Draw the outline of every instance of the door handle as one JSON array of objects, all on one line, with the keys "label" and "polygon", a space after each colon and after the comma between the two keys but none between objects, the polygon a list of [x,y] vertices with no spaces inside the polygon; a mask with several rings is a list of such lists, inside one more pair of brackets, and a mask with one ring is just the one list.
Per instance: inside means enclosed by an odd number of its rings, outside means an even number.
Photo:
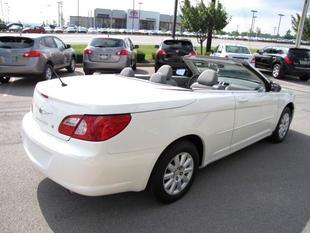
[{"label": "door handle", "polygon": [[248,102],[248,98],[244,97],[239,97],[237,101],[240,103],[244,103]]}]

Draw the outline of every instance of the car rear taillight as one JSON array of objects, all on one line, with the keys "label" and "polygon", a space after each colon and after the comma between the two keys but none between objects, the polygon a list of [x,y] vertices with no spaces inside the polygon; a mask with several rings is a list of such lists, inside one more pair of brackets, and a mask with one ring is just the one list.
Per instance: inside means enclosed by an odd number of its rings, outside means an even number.
[{"label": "car rear taillight", "polygon": [[65,117],[58,128],[59,133],[78,139],[82,140],[91,141],[104,141],[109,139],[113,137],[118,134],[127,127],[131,120],[131,114],[123,114],[119,115],[73,115]]},{"label": "car rear taillight", "polygon": [[253,58],[251,59],[250,64],[255,65],[255,57],[251,57]]},{"label": "car rear taillight", "polygon": [[289,66],[290,64],[291,66],[292,62],[288,55],[287,54],[284,58],[284,60]]},{"label": "car rear taillight", "polygon": [[128,50],[124,49],[119,50],[116,54],[117,55],[123,56],[124,55],[128,55]]},{"label": "car rear taillight", "polygon": [[28,51],[23,54],[23,57],[40,57],[41,56],[41,52],[38,50],[30,50],[32,51]]},{"label": "car rear taillight", "polygon": [[87,49],[84,49],[83,53],[86,54],[90,55],[88,54],[92,54],[93,51],[91,49],[85,48]]},{"label": "car rear taillight", "polygon": [[197,55],[196,51],[192,50],[194,51],[191,51],[186,55],[195,56]]},{"label": "car rear taillight", "polygon": [[167,54],[165,50],[161,49],[159,49],[158,51],[157,49],[156,55],[160,56],[161,55],[166,55]]}]

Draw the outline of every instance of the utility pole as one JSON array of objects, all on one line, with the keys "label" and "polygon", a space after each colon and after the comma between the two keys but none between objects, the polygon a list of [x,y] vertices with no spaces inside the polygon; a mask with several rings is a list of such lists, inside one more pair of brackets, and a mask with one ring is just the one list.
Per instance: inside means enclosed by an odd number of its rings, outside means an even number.
[{"label": "utility pole", "polygon": [[173,27],[172,34],[172,38],[175,39],[176,28],[177,14],[178,0],[175,0],[174,14]]},{"label": "utility pole", "polygon": [[141,9],[141,5],[144,3],[142,2],[137,3],[139,4],[139,17],[138,22],[139,20],[138,25],[138,30],[140,30],[140,19]]},{"label": "utility pole", "polygon": [[251,10],[252,14],[252,19],[250,31],[250,36],[249,37],[252,35],[254,26],[255,18],[258,16],[255,16],[255,13],[259,12],[256,10]]},{"label": "utility pole", "polygon": [[279,22],[278,26],[277,35],[279,38],[279,33],[281,21],[281,18],[285,15],[283,14],[278,14],[279,18]]},{"label": "utility pole", "polygon": [[61,2],[59,2],[61,1],[57,2],[58,12],[58,27],[62,26],[61,25],[61,21],[60,10],[60,6]]},{"label": "utility pole", "polygon": [[307,16],[308,9],[310,0],[305,0],[302,14],[299,24],[298,31],[296,38],[296,42],[295,45],[298,49],[300,46],[303,33],[304,25],[306,16]]},{"label": "utility pole", "polygon": [[78,22],[78,26],[77,24],[78,28],[80,26],[80,22],[79,9],[79,0],[77,0],[77,8]]},{"label": "utility pole", "polygon": [[132,29],[131,33],[133,34],[134,25],[135,11],[135,0],[133,0],[133,4],[132,15],[131,14],[132,18]]}]

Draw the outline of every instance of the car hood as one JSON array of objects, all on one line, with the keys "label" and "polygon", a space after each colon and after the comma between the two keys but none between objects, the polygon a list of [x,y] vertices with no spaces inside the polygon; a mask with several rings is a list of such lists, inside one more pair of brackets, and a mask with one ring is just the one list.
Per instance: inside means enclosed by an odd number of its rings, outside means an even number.
[{"label": "car hood", "polygon": [[56,79],[48,81],[39,82],[36,87],[36,91],[52,100],[59,102],[68,103],[72,105],[80,106],[83,110],[85,114],[97,114],[95,113],[106,114],[133,113],[166,109],[183,107],[194,102],[195,100],[192,90],[160,84],[152,83],[148,81],[134,78],[128,78],[112,74],[110,75],[76,76],[63,79],[63,81],[68,85],[62,88],[60,81]]}]

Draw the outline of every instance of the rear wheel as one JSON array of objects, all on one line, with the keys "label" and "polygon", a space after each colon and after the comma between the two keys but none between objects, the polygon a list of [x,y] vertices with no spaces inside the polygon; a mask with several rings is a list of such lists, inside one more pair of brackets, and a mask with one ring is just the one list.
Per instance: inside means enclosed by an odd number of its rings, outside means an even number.
[{"label": "rear wheel", "polygon": [[74,57],[72,57],[70,64],[67,68],[67,70],[69,73],[73,73],[75,70],[76,66],[76,62]]},{"label": "rear wheel", "polygon": [[88,69],[86,69],[84,68],[83,70],[86,76],[87,75],[91,75],[95,72]]},{"label": "rear wheel", "polygon": [[42,75],[42,78],[45,80],[49,80],[53,79],[54,76],[53,72],[53,68],[50,64],[46,64],[44,71]]},{"label": "rear wheel", "polygon": [[273,77],[277,79],[278,78],[282,78],[283,76],[283,72],[281,68],[281,65],[278,63],[277,63],[273,65],[272,74]]},{"label": "rear wheel", "polygon": [[308,81],[310,78],[309,76],[301,76],[299,77],[301,81]]},{"label": "rear wheel", "polygon": [[197,149],[194,144],[188,141],[180,141],[167,148],[161,156],[157,162],[153,170],[150,180],[149,186],[152,192],[158,200],[164,203],[170,203],[175,201],[181,198],[190,188],[194,180],[197,171],[198,165],[199,157]]},{"label": "rear wheel", "polygon": [[271,136],[271,140],[274,142],[282,142],[285,138],[289,130],[290,125],[292,118],[292,112],[290,108],[289,107],[285,107],[280,117],[279,121],[275,130]]},{"label": "rear wheel", "polygon": [[10,78],[11,77],[0,77],[0,83],[5,84],[9,82]]},{"label": "rear wheel", "polygon": [[133,70],[135,71],[137,68],[137,63],[135,63],[132,67]]}]

